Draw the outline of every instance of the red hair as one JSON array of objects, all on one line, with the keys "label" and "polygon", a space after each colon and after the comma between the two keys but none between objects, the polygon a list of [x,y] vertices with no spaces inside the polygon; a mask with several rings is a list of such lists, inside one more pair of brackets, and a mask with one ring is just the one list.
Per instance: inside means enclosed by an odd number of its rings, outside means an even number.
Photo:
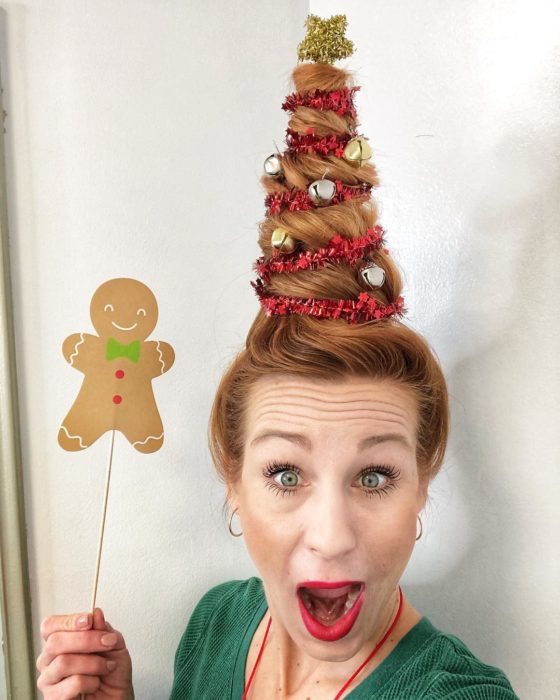
[{"label": "red hair", "polygon": [[[449,423],[448,392],[438,359],[423,336],[395,317],[350,325],[341,319],[323,319],[300,315],[268,316],[261,310],[249,330],[245,347],[230,364],[217,389],[209,424],[209,446],[217,471],[226,482],[236,481],[242,465],[246,430],[245,415],[251,386],[262,377],[283,374],[325,381],[356,377],[393,380],[413,393],[418,411],[417,460],[421,476],[432,479],[441,467],[446,447]],[[389,255],[380,249],[371,252],[366,259],[384,269],[385,279],[380,287],[372,289],[359,273],[359,266],[342,263],[285,274],[272,272],[267,287],[271,293],[305,298],[356,299],[365,291],[382,304],[393,303],[402,292],[401,274]],[[365,201],[351,200],[306,211],[283,211],[267,217],[261,224],[259,243],[266,260],[272,256],[271,233],[280,226],[288,231],[302,249],[313,250],[324,246],[336,233],[351,239],[363,235],[378,224],[377,208],[373,199]],[[326,176],[332,180],[339,179],[349,185],[368,184],[378,186],[377,170],[371,162],[358,167],[337,156],[321,157],[314,153],[285,153],[281,157],[283,176],[279,179],[263,176],[262,182],[267,193],[306,189],[312,181]],[[332,111],[299,106],[289,120],[289,128],[303,134],[311,127],[317,136],[333,134],[346,135],[355,131],[357,120],[349,114],[341,116]],[[295,88],[301,94],[315,90],[340,90],[351,80],[350,72],[325,64],[305,62],[292,71]]]}]

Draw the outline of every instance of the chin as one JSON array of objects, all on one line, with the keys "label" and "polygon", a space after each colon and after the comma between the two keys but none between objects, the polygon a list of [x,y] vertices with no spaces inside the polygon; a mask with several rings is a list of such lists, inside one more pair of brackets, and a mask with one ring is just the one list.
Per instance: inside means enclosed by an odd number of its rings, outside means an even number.
[{"label": "chin", "polygon": [[318,661],[331,662],[344,662],[354,657],[364,645],[364,640],[359,630],[353,630],[351,634],[334,642],[321,641],[312,637],[305,628],[298,631],[297,635],[292,636],[292,638],[300,650],[310,657]]}]

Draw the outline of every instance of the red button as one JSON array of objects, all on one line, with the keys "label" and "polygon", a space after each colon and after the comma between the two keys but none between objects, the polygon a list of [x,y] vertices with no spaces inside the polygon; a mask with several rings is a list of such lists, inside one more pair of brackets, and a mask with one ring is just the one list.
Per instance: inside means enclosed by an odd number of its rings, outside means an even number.
[{"label": "red button", "polygon": [[125,374],[123,370],[120,369],[115,372],[115,374],[116,378],[121,379],[125,376]]},{"label": "red button", "polygon": [[116,404],[120,404],[122,401],[122,396],[118,395],[114,395],[112,401]]}]

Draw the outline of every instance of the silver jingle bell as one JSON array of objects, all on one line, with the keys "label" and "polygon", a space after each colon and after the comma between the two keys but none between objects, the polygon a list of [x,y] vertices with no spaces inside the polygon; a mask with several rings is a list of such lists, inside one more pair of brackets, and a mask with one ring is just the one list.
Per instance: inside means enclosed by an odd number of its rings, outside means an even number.
[{"label": "silver jingle bell", "polygon": [[385,280],[385,270],[374,263],[371,264],[361,269],[361,274],[364,281],[372,287],[378,287],[382,286]]},{"label": "silver jingle bell", "polygon": [[267,176],[275,178],[280,178],[283,174],[283,172],[281,160],[281,156],[277,154],[272,154],[266,158],[264,162],[264,170]]},{"label": "silver jingle bell", "polygon": [[322,179],[321,180],[317,180],[311,183],[308,188],[308,194],[313,203],[319,206],[324,206],[330,204],[336,193],[336,185],[332,180]]}]

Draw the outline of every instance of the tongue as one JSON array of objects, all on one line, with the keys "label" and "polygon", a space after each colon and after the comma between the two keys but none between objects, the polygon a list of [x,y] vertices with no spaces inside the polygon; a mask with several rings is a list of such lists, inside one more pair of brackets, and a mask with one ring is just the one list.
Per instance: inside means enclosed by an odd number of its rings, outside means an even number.
[{"label": "tongue", "polygon": [[342,616],[347,598],[347,594],[345,592],[342,596],[323,598],[311,593],[310,598],[312,605],[312,614],[323,623],[333,623]]}]

